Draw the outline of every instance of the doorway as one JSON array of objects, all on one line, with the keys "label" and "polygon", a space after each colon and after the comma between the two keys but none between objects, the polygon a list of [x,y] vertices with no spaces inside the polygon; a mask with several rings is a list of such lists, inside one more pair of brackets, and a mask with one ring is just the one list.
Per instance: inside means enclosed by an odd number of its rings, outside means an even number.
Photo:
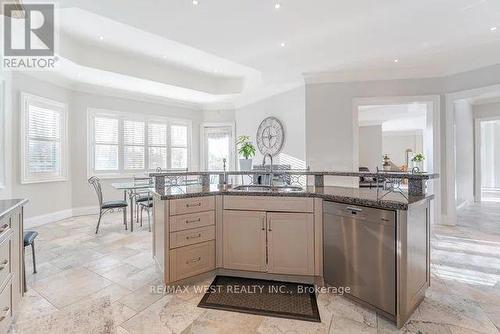
[{"label": "doorway", "polygon": [[[396,131],[401,130],[409,130],[410,137],[417,138],[413,144],[401,150],[395,147],[398,157],[394,156],[390,169],[397,169],[411,171],[414,166],[412,159],[418,153],[422,153],[425,159],[420,165],[419,170],[429,173],[440,173],[441,154],[440,132],[440,97],[436,95],[430,96],[409,96],[362,98],[356,98],[353,102],[353,170],[357,171],[361,167],[360,160],[360,128],[366,120],[360,119],[360,110],[368,106],[385,109],[385,115],[391,123],[386,126],[386,130],[391,130],[396,136],[403,134]],[[427,182],[427,193],[435,195],[431,205],[431,222],[438,225],[441,220],[441,181],[439,178]],[[393,150],[388,147],[395,143],[400,144],[404,140],[391,140],[386,137],[386,150]],[[380,165],[384,161],[382,153]],[[382,151],[385,149],[382,141]],[[391,111],[395,111],[391,117]],[[408,125],[405,129],[403,124]],[[390,131],[385,131],[388,135]]]},{"label": "doorway", "polygon": [[476,175],[476,201],[493,202],[500,202],[500,116],[499,118],[483,119],[476,119],[476,131],[480,133],[476,133],[476,152],[478,152],[476,159],[476,168],[478,173]]}]

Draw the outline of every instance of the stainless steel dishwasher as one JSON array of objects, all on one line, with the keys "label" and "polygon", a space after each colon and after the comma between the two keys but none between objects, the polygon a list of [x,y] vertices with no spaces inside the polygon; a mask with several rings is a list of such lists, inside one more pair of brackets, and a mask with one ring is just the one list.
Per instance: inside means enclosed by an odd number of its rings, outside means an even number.
[{"label": "stainless steel dishwasher", "polygon": [[392,315],[396,315],[396,241],[395,212],[386,210],[335,203],[325,201],[323,206],[324,216],[324,282],[331,286],[350,288],[350,294],[358,299]]}]

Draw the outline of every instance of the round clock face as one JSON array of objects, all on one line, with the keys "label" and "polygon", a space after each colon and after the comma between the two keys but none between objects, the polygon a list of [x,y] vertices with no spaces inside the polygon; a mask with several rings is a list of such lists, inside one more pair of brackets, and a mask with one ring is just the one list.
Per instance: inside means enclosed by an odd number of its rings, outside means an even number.
[{"label": "round clock face", "polygon": [[257,145],[259,150],[263,155],[267,154],[271,154],[273,156],[280,152],[284,142],[284,131],[281,122],[277,119],[273,117],[268,117],[262,121],[257,131]]}]

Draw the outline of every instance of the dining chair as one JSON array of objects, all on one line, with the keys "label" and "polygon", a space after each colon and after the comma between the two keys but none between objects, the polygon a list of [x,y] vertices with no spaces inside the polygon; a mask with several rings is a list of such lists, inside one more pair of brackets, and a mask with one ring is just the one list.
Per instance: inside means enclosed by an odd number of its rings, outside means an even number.
[{"label": "dining chair", "polygon": [[102,216],[107,213],[113,212],[116,210],[123,210],[123,222],[127,231],[127,209],[128,205],[125,200],[111,201],[104,202],[103,199],[101,183],[99,178],[94,176],[88,179],[89,184],[93,186],[97,195],[99,204],[99,216],[97,225],[96,230],[97,235],[101,221]]},{"label": "dining chair", "polygon": [[145,210],[147,211],[148,219],[148,229],[150,233],[151,231],[151,212],[153,208],[153,201],[152,197],[148,193],[147,200],[140,202],[139,201],[140,213],[140,226],[142,226],[143,218],[143,211]]},{"label": "dining chair", "polygon": [[[152,201],[152,197],[148,189],[143,189],[139,190],[134,190],[134,194],[136,213],[136,220],[138,223],[141,217],[141,222],[142,220],[142,210],[138,210],[140,209],[140,203],[150,201]],[[139,177],[133,176],[133,181],[134,185],[138,183],[148,183],[152,188],[153,184],[153,178],[149,177]]]}]

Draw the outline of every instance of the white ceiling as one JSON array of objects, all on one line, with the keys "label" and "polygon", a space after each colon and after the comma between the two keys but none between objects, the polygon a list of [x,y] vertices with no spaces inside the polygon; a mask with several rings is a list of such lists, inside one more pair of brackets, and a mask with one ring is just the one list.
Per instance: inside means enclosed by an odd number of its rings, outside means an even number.
[{"label": "white ceiling", "polygon": [[382,130],[383,132],[423,130],[426,128],[426,116],[427,108],[426,104],[418,103],[412,103],[408,104],[381,105],[367,106],[360,106],[358,110],[358,121],[360,126],[382,125]]},{"label": "white ceiling", "polygon": [[[101,79],[111,72],[118,74],[122,85],[133,91],[138,78],[159,86],[149,95],[157,95],[160,90],[166,98],[176,99],[180,98],[204,105],[227,103],[241,103],[250,96],[265,96],[303,82],[304,75],[309,79],[326,74],[346,80],[369,76],[379,78],[382,73],[393,76],[439,76],[498,63],[500,56],[500,0],[431,0],[409,1],[388,0],[384,1],[367,0],[345,1],[317,0],[313,1],[295,0],[200,0],[196,7],[191,0],[65,0],[59,1],[61,30],[61,57],[84,68],[93,68],[101,72]],[[171,87],[179,87],[186,94],[170,94]],[[280,1],[281,7],[278,11],[273,6]],[[59,75],[69,78],[64,69]],[[79,78],[73,78],[77,85]]]}]

